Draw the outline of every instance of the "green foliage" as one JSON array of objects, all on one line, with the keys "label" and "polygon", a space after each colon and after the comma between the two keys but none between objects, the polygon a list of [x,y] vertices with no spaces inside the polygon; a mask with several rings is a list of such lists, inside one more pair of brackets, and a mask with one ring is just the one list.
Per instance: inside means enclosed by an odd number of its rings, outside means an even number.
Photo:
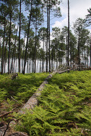
[{"label": "green foliage", "polygon": [[7,91],[3,88],[1,89],[0,90],[0,102],[2,102],[7,96]]},{"label": "green foliage", "polygon": [[11,98],[12,95],[16,100],[17,100],[21,102],[24,102],[28,100],[28,98],[32,96],[32,95],[37,89],[47,76],[49,74],[44,73],[38,74],[38,73],[36,74],[28,74],[24,75],[22,74],[18,74],[18,75],[17,79],[13,80],[11,80],[11,75],[3,74],[5,75],[0,75],[0,102],[4,102],[3,101],[8,99],[6,98]]},{"label": "green foliage", "polygon": [[[16,130],[25,132],[30,136],[82,136],[90,136],[91,134],[91,103],[91,71],[72,71],[69,73],[57,74],[52,77],[54,78],[49,79],[49,82],[44,89],[41,94],[41,97],[37,98],[39,99],[39,106],[36,106],[33,111],[29,110],[28,112],[26,109],[26,114],[22,114],[22,115],[15,113],[13,113],[13,117],[20,120],[16,126]],[[31,73],[33,74],[28,74],[24,75],[20,74],[19,75],[15,80],[11,80],[11,76],[6,74],[4,75],[0,75],[0,103],[4,105],[4,110],[1,108],[0,112],[5,111],[5,109],[8,111],[12,111],[12,109],[20,105],[21,107],[21,102],[23,103],[27,101],[30,96],[34,93],[46,77],[47,75],[46,73],[36,74]],[[5,118],[5,121],[8,121],[12,116]],[[15,100],[11,99],[11,95]]]},{"label": "green foliage", "polygon": [[29,136],[79,136],[90,136],[91,134],[91,107],[91,71],[73,71],[69,73],[59,74],[54,75],[49,81],[49,83],[42,92],[41,96],[39,99],[39,106],[36,106],[34,109],[32,114],[31,115],[31,111],[27,111],[26,114],[22,115],[17,115],[17,118],[21,120],[17,126],[17,130],[23,131],[28,133]]}]

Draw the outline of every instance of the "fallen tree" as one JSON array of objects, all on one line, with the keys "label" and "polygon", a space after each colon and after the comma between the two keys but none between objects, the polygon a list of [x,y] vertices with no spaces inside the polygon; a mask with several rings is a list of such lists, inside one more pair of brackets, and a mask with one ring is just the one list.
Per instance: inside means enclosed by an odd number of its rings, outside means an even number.
[{"label": "fallen tree", "polygon": [[41,94],[41,92],[44,88],[47,83],[48,85],[48,79],[49,79],[58,72],[56,71],[55,71],[49,75],[43,82],[39,87],[36,92],[31,96],[33,97],[30,97],[28,101],[27,101],[19,112],[19,113],[23,113],[21,114],[25,113],[25,109],[33,109],[37,104],[38,106],[38,101],[37,96],[38,98]]},{"label": "fallen tree", "polygon": [[[49,75],[43,82],[36,91],[29,99],[24,105],[19,112],[21,114],[25,114],[27,108],[28,109],[32,109],[33,110],[36,105],[37,107],[38,103],[38,98],[41,94],[41,90],[42,92],[46,84],[48,84],[48,80],[51,78],[53,78],[51,77],[57,73],[61,73],[60,74],[62,73],[69,72],[69,69],[67,69],[62,71],[58,70],[53,72],[54,73],[49,74]],[[16,124],[16,122],[15,121],[11,121],[10,123],[10,127],[14,127]],[[31,111],[31,113],[32,113],[32,112]]]},{"label": "fallen tree", "polygon": [[67,69],[63,71],[57,70],[59,71],[55,71],[48,76],[45,80],[39,87],[36,92],[31,96],[33,97],[30,97],[28,101],[27,101],[19,112],[23,114],[25,113],[25,109],[33,109],[37,104],[38,106],[38,101],[37,96],[38,98],[41,94],[41,92],[44,88],[47,83],[48,85],[48,79],[53,78],[51,77],[57,73],[61,74],[62,73],[69,72],[70,70],[71,69]]}]

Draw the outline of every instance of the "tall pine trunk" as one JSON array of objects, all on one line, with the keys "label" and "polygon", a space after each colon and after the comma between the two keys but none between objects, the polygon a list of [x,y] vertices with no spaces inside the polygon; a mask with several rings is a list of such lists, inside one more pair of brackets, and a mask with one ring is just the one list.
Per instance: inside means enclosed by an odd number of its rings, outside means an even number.
[{"label": "tall pine trunk", "polygon": [[5,16],[4,19],[4,32],[3,41],[2,54],[2,60],[1,71],[2,75],[3,74],[4,62],[4,49],[5,37],[5,29],[6,25],[5,20]]},{"label": "tall pine trunk", "polygon": [[19,60],[18,64],[19,62],[18,68],[18,72],[20,72],[20,64],[21,52],[21,38],[20,40],[21,36],[21,0],[20,1],[20,7],[19,20],[19,43],[18,56],[18,62]]},{"label": "tall pine trunk", "polygon": [[[50,72],[50,0],[47,1],[47,45],[49,49],[48,56],[47,57],[49,57],[49,72]],[[46,69],[46,72],[48,72],[48,68]],[[48,67],[48,64],[47,64],[47,67]],[[48,62],[47,62],[48,63]]]},{"label": "tall pine trunk", "polygon": [[6,55],[7,49],[8,37],[6,40],[6,43],[4,55],[4,74],[6,71],[5,72],[6,68],[7,56]]},{"label": "tall pine trunk", "polygon": [[37,41],[37,19],[36,17],[36,21],[35,30],[35,46],[34,59],[34,73],[36,73],[36,55],[37,51],[36,53]]},{"label": "tall pine trunk", "polygon": [[49,40],[49,21],[48,23],[49,19],[49,7],[48,2],[50,1],[47,1],[47,38],[46,51],[46,72],[48,72],[48,52]]},{"label": "tall pine trunk", "polygon": [[8,58],[8,75],[10,72],[10,56],[11,44],[11,20],[12,14],[10,12],[10,23],[9,36],[9,45]]},{"label": "tall pine trunk", "polygon": [[[79,71],[80,69],[80,38],[79,36],[78,43],[78,61]],[[80,34],[79,33],[79,35],[80,35]]]},{"label": "tall pine trunk", "polygon": [[68,1],[68,50],[67,48],[68,52],[67,61],[67,66],[69,66],[69,42],[70,36],[69,31],[70,27],[69,14],[69,0]]},{"label": "tall pine trunk", "polygon": [[29,17],[28,29],[27,36],[27,40],[25,52],[24,64],[24,68],[22,72],[24,74],[25,74],[25,70],[27,57],[27,51],[29,39],[30,30],[31,18],[32,12],[31,14],[32,8],[32,0],[31,1],[31,9]]},{"label": "tall pine trunk", "polygon": [[91,38],[90,40],[90,68],[91,66]]},{"label": "tall pine trunk", "polygon": [[50,0],[49,1],[49,20],[48,18],[49,26],[49,73],[51,71],[50,58]]}]

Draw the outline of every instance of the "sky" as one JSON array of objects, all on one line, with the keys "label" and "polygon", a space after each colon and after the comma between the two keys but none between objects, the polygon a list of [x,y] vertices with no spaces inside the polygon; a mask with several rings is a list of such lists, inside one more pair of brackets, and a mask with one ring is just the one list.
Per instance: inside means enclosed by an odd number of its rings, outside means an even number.
[{"label": "sky", "polygon": [[[84,19],[85,17],[88,13],[87,9],[91,8],[91,0],[69,0],[70,3],[70,28],[72,28],[74,23],[75,23],[76,19],[80,17],[80,18]],[[68,25],[68,21],[67,23],[68,19],[68,8],[67,10],[68,7],[67,2],[68,0],[62,0],[61,4],[60,5],[62,17],[59,19],[57,19],[51,20],[51,23],[53,23],[51,27],[54,28],[52,27],[56,27],[63,28],[63,27]],[[91,31],[91,27],[89,27],[90,33]]]}]

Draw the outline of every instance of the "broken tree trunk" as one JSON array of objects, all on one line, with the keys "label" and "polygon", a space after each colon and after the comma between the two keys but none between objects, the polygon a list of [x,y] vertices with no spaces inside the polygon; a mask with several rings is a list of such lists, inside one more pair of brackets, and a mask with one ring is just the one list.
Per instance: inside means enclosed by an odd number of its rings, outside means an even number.
[{"label": "broken tree trunk", "polygon": [[29,97],[31,98],[26,102],[28,103],[25,103],[25,104],[19,112],[19,113],[23,113],[21,114],[25,113],[25,109],[33,109],[37,104],[38,106],[38,101],[37,96],[38,98],[41,94],[41,92],[44,88],[47,83],[48,85],[48,79],[50,79],[54,74],[58,73],[62,74],[60,73],[68,72],[71,70],[69,69],[62,71],[55,71],[48,76],[45,80],[40,86],[37,90],[32,96],[33,97]]},{"label": "broken tree trunk", "polygon": [[[71,69],[66,69],[68,70],[61,71],[57,70],[59,71],[55,71],[48,76],[40,86],[37,90],[32,96],[32,97],[29,98],[29,99],[24,105],[19,112],[21,114],[25,114],[26,109],[30,109],[33,110],[33,109],[37,104],[38,106],[38,98],[41,94],[41,92],[44,88],[47,83],[48,85],[48,79],[49,79],[54,75],[57,73],[61,73],[59,74],[64,73],[70,70]],[[11,121],[10,126],[14,127],[14,125],[16,125],[15,121]],[[31,111],[31,113],[32,113],[32,112]]]},{"label": "broken tree trunk", "polygon": [[38,106],[38,101],[37,96],[38,98],[41,94],[41,92],[44,88],[47,83],[48,85],[48,79],[50,79],[53,75],[57,73],[57,71],[54,71],[54,72],[50,74],[40,86],[37,90],[32,96],[32,97],[29,98],[29,99],[22,108],[19,112],[19,113],[23,113],[21,114],[25,113],[25,110],[23,109],[33,109],[37,104]]},{"label": "broken tree trunk", "polygon": [[67,69],[63,71],[57,71],[57,73],[61,74],[66,72],[70,72],[71,69]]}]

